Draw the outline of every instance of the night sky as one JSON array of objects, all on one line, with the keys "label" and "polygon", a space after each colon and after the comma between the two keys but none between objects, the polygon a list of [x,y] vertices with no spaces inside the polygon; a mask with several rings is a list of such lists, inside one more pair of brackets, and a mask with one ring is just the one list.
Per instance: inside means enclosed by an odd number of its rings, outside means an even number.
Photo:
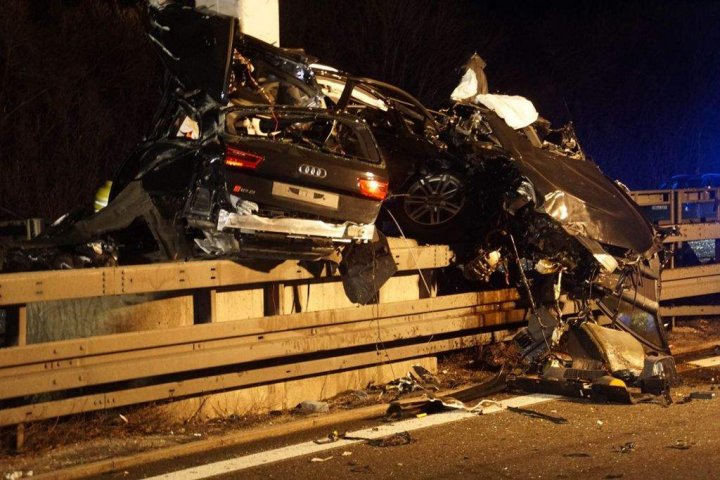
[{"label": "night sky", "polygon": [[[355,74],[385,80],[407,89],[433,108],[441,107],[461,75],[460,67],[474,51],[485,58],[492,92],[524,95],[533,101],[541,114],[558,125],[573,120],[584,148],[608,175],[636,188],[653,188],[673,174],[720,171],[720,1],[566,1],[281,0],[281,45],[303,48],[322,62]],[[122,162],[147,129],[160,94],[162,69],[143,31],[148,19],[141,0],[4,0],[0,22],[0,217],[57,216],[82,203],[91,203],[96,189]]]}]

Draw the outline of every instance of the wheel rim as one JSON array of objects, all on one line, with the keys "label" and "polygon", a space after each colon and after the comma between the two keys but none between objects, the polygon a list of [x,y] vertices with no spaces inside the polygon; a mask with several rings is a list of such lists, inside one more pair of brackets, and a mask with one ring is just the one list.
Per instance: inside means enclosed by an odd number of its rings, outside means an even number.
[{"label": "wheel rim", "polygon": [[461,211],[465,202],[465,196],[460,178],[448,173],[440,173],[423,177],[414,182],[408,189],[403,202],[404,211],[411,220],[420,225],[433,226],[444,224],[454,219]]}]

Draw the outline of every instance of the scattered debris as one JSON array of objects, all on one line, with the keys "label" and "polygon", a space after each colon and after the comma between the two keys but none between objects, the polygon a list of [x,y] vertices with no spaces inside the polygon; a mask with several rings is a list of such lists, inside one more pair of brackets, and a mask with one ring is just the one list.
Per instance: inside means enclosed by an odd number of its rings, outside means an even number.
[{"label": "scattered debris", "polygon": [[415,379],[417,383],[421,384],[424,388],[433,390],[438,391],[440,390],[440,380],[431,372],[424,367],[420,365],[413,365],[410,374]]},{"label": "scattered debris", "polygon": [[346,432],[341,433],[335,430],[323,438],[314,440],[314,443],[319,444],[324,444],[337,442],[341,438],[345,438]]},{"label": "scattered debris", "polygon": [[489,406],[504,408],[502,404],[489,399],[483,398],[506,389],[506,372],[502,369],[497,375],[488,381],[475,385],[454,393],[452,397],[435,397],[430,395],[426,398],[420,400],[407,402],[391,402],[386,413],[386,420],[392,420],[425,414],[430,414],[450,410],[461,410],[481,414],[483,409]]},{"label": "scattered debris", "polygon": [[619,447],[616,451],[619,453],[630,453],[634,451],[635,451],[636,446],[635,442],[627,442]]},{"label": "scattered debris", "polygon": [[695,441],[690,443],[683,439],[678,439],[671,445],[667,447],[669,448],[679,450],[687,450],[691,448],[691,446],[695,445]]},{"label": "scattered debris", "polygon": [[12,471],[14,472],[5,473],[4,478],[6,480],[17,480],[21,478],[24,478],[33,477],[34,473],[34,471],[33,470],[29,470],[25,471],[19,470],[21,471]]},{"label": "scattered debris", "polygon": [[310,462],[315,463],[319,463],[327,461],[333,458],[333,456],[329,456],[329,457],[322,458],[318,457],[313,457],[310,461]]},{"label": "scattered debris", "polygon": [[374,438],[358,437],[347,435],[347,432],[337,433],[339,432],[333,432],[325,439],[315,440],[314,442],[318,444],[331,443],[340,439],[364,441],[367,444],[376,447],[390,447],[408,444],[414,441],[409,432],[406,431],[379,438]]},{"label": "scattered debris", "polygon": [[398,398],[404,394],[413,392],[417,390],[424,390],[424,388],[414,379],[409,372],[407,376],[396,379],[389,382],[381,387],[382,391],[385,393],[396,392],[395,398]]},{"label": "scattered debris", "polygon": [[368,474],[372,473],[370,466],[370,465],[365,464],[367,465],[358,466],[357,464],[353,463],[351,466],[350,471],[354,473],[363,473]]},{"label": "scattered debris", "polygon": [[537,419],[546,420],[556,424],[565,424],[569,423],[567,419],[562,417],[545,414],[534,410],[516,407],[509,406],[505,408],[511,412],[518,413],[522,415]]},{"label": "scattered debris", "polygon": [[689,393],[689,399],[692,400],[709,400],[714,399],[716,395],[714,392],[704,391],[698,391],[694,392]]},{"label": "scattered debris", "polygon": [[300,413],[308,414],[315,413],[329,413],[329,405],[327,402],[317,401],[311,401],[307,400],[300,403],[296,406],[296,411]]},{"label": "scattered debris", "polygon": [[376,447],[392,447],[404,445],[408,444],[414,441],[409,432],[405,431],[380,438],[376,439],[368,439],[366,444]]}]

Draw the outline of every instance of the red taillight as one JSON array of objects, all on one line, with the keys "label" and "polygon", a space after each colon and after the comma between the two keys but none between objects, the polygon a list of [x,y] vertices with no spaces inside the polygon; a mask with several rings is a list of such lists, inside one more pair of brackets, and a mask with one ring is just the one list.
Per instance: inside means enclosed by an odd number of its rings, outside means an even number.
[{"label": "red taillight", "polygon": [[264,160],[263,156],[244,151],[227,145],[225,153],[225,158],[224,162],[226,166],[251,169],[256,169],[260,163]]},{"label": "red taillight", "polygon": [[364,196],[379,200],[384,200],[388,193],[388,182],[385,182],[373,179],[359,179],[359,184],[358,182],[360,193]]}]

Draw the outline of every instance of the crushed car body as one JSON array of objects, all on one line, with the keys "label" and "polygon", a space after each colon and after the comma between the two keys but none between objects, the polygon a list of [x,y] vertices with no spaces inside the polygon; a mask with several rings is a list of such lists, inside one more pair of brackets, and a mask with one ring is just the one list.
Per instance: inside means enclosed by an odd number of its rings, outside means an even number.
[{"label": "crushed car body", "polygon": [[[678,380],[659,310],[659,281],[664,252],[660,238],[630,198],[624,186],[607,178],[593,162],[587,160],[568,129],[561,145],[542,141],[534,123],[512,127],[497,112],[497,104],[486,105],[487,95],[481,94],[456,103],[445,112],[448,120],[442,136],[452,150],[463,150],[481,212],[472,228],[479,237],[474,251],[463,252],[465,277],[486,281],[499,274],[525,292],[529,309],[528,325],[514,336],[507,362],[515,368],[510,378],[526,389],[555,392],[602,392],[615,399],[630,399],[612,388],[638,387],[642,392],[668,398],[667,389]],[[549,125],[543,120],[538,127],[546,133]]]},{"label": "crushed car body", "polygon": [[582,150],[571,125],[555,130],[525,98],[489,94],[481,58],[472,58],[448,108],[432,111],[404,90],[377,80],[354,76],[319,64],[301,51],[283,50],[241,33],[236,19],[189,6],[186,2],[169,2],[151,8],[150,37],[168,70],[167,85],[151,130],[114,176],[109,205],[94,215],[69,214],[34,240],[5,248],[0,268],[11,271],[207,258],[331,261],[338,264],[348,298],[355,303],[368,303],[396,269],[385,235],[402,234],[426,243],[450,243],[455,252],[454,270],[462,273],[463,288],[478,289],[515,285],[525,296],[529,324],[516,333],[505,350],[508,378],[527,389],[603,391],[612,397],[619,383],[663,396],[676,377],[658,305],[660,270],[664,260],[661,240],[622,186],[606,177]]}]

